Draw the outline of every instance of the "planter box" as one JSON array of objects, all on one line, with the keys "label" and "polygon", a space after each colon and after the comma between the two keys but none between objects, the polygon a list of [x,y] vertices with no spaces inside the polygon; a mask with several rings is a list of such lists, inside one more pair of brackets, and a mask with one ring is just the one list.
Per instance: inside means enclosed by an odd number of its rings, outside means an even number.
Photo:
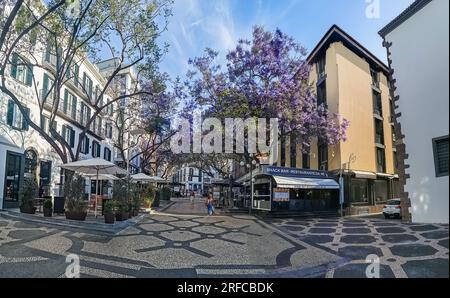
[{"label": "planter box", "polygon": [[115,214],[113,213],[105,213],[104,215],[105,223],[108,224],[114,224],[115,222]]},{"label": "planter box", "polygon": [[20,207],[20,211],[21,213],[30,214],[35,214],[36,210],[36,207]]},{"label": "planter box", "polygon": [[128,219],[129,217],[129,213],[127,212],[117,212],[115,215],[117,221],[124,221]]},{"label": "planter box", "polygon": [[72,220],[85,221],[87,214],[87,212],[80,212],[82,213],[76,212],[70,212],[66,211],[65,213],[66,219]]},{"label": "planter box", "polygon": [[44,217],[52,217],[53,209],[51,208],[45,208],[43,209]]}]

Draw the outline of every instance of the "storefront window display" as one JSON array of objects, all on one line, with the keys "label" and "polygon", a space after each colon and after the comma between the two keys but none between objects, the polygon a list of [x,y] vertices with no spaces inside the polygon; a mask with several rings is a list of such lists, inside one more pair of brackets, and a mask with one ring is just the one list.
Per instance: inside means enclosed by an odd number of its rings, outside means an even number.
[{"label": "storefront window display", "polygon": [[350,194],[352,203],[370,204],[369,203],[369,184],[367,179],[352,179],[350,187]]}]

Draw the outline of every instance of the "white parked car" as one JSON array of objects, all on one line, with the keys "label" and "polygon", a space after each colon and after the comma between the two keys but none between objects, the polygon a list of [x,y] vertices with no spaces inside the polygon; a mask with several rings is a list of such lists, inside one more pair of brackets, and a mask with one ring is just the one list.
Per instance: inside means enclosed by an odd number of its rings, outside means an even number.
[{"label": "white parked car", "polygon": [[399,199],[392,199],[387,202],[383,209],[383,214],[387,219],[392,217],[397,218],[401,218],[401,200]]}]

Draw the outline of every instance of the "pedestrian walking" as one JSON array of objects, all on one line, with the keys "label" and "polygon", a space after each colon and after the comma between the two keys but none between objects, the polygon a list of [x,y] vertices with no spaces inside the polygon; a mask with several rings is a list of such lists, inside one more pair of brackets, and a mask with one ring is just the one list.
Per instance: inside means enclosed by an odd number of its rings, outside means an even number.
[{"label": "pedestrian walking", "polygon": [[194,196],[195,196],[193,191],[191,191],[190,194],[189,200],[190,198],[190,203],[193,204],[194,202]]},{"label": "pedestrian walking", "polygon": [[213,198],[211,194],[208,194],[207,200],[206,200],[205,204],[207,208],[208,216],[212,216],[214,212],[214,202]]}]

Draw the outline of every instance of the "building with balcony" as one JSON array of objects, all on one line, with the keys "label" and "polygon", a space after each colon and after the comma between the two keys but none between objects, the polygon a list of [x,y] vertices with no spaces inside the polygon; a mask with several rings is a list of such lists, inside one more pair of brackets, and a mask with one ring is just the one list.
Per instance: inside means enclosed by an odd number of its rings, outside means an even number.
[{"label": "building with balcony", "polygon": [[[325,105],[331,113],[335,113],[350,121],[350,126],[347,131],[348,140],[332,146],[316,139],[306,154],[291,136],[279,140],[278,161],[269,167],[254,168],[255,185],[253,191],[257,198],[253,203],[253,207],[269,211],[285,210],[303,212],[328,211],[338,211],[340,200],[339,188],[343,189],[343,207],[348,214],[380,213],[385,203],[390,199],[398,196],[398,179],[396,167],[396,150],[393,135],[392,100],[389,90],[389,70],[387,66],[342,29],[334,24],[308,56],[308,61],[311,66],[311,83],[316,87],[317,105]],[[235,165],[235,176],[240,183],[248,183],[249,179],[246,168]]]},{"label": "building with balcony", "polygon": [[[98,97],[106,82],[105,78],[99,70],[97,66],[84,57],[75,60],[67,75],[60,91],[60,98],[56,98],[54,84],[55,67],[57,67],[57,60],[52,50],[48,48],[44,53],[33,53],[33,58],[41,59],[43,67],[33,67],[29,64],[30,58],[14,52],[6,76],[7,85],[21,102],[31,120],[53,138],[57,137],[50,133],[50,125],[66,141],[72,152],[76,152],[79,141],[81,145],[79,159],[98,158],[114,161],[114,144],[113,139],[116,133],[114,129],[113,122],[118,105],[113,104],[101,111],[95,119],[91,122],[84,138],[80,141],[81,133],[88,124],[88,121],[95,112],[95,100],[99,101],[98,106],[102,106],[113,98],[106,92],[102,98]],[[60,167],[62,161],[51,145],[35,130],[31,128],[12,99],[0,92],[0,135],[5,139],[23,152],[23,177],[36,179],[39,186],[39,194],[43,196],[57,196],[61,194],[64,177]],[[9,188],[3,186],[1,190],[3,207],[17,207],[19,203],[17,192],[21,182],[13,179],[16,184]],[[86,186],[87,190],[95,184],[95,180],[91,185]]]},{"label": "building with balcony", "polygon": [[211,188],[214,180],[220,177],[216,172],[213,176],[192,165],[187,164],[182,166],[175,170],[172,176],[171,181],[174,186],[174,192],[182,196],[188,196],[191,191],[201,195],[212,192]]},{"label": "building with balcony", "polygon": [[398,116],[396,126],[397,151],[400,159],[399,174],[402,187],[400,194],[402,201],[402,214],[404,219],[422,223],[448,223],[449,219],[449,35],[449,2],[445,0],[417,0],[394,20],[383,28],[380,33],[384,40],[384,45],[387,49],[389,65],[392,76],[391,94],[395,101],[395,112]]}]

